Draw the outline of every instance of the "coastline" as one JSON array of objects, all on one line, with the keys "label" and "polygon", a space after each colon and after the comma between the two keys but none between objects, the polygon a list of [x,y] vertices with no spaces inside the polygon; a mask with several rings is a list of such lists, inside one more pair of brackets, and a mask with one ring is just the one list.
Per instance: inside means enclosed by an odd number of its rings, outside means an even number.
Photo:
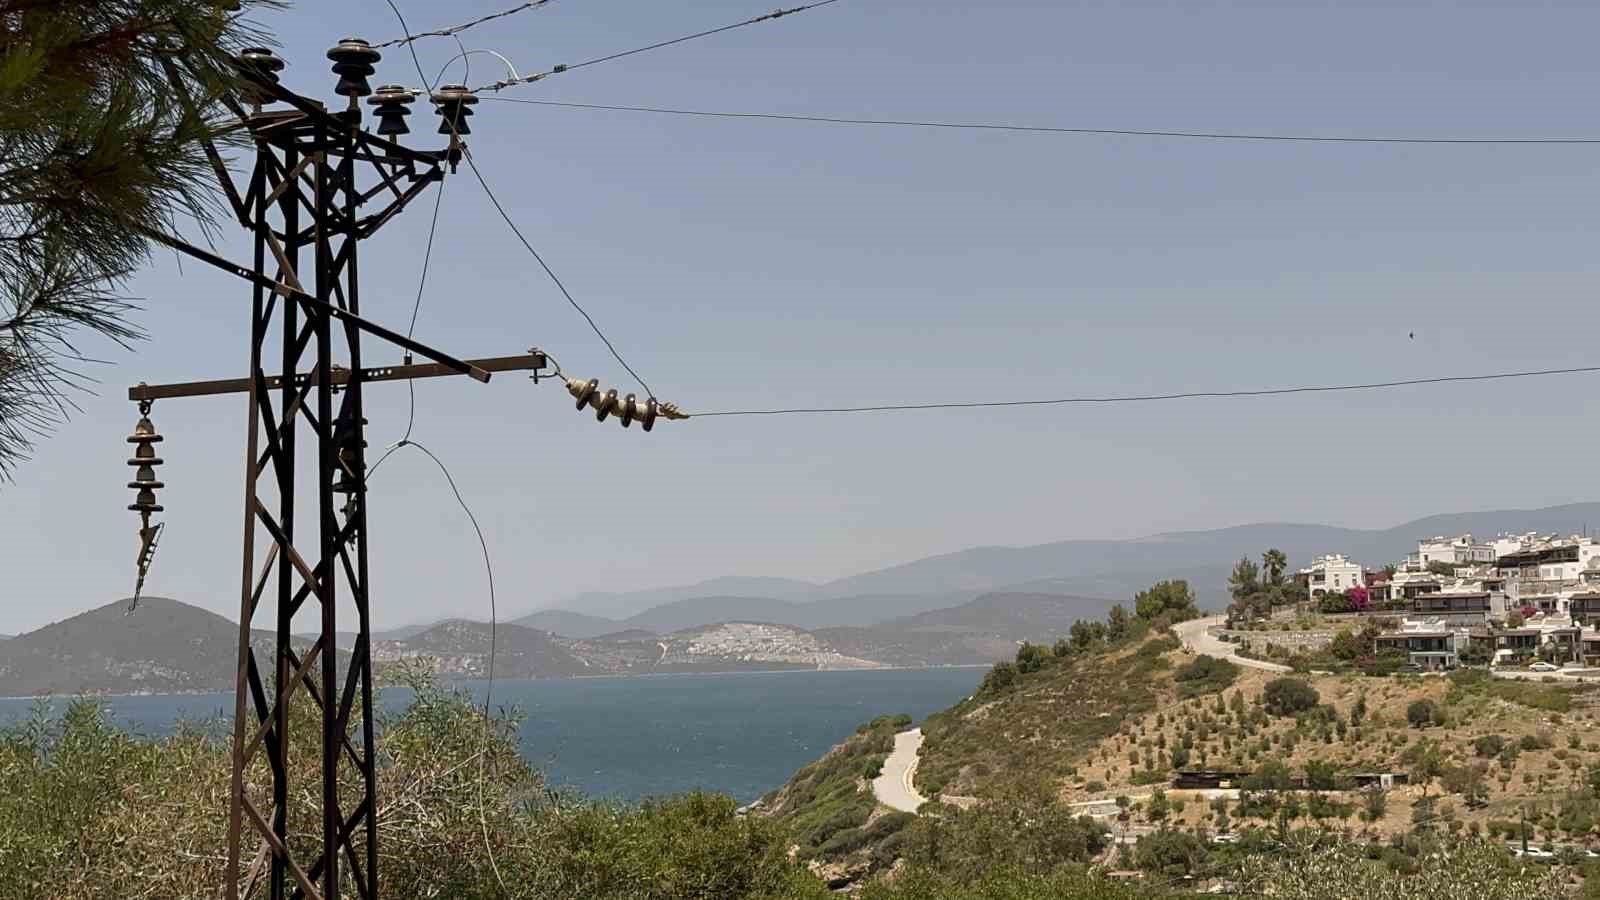
[{"label": "coastline", "polygon": [[[880,666],[856,668],[805,668],[726,670],[694,672],[614,673],[549,677],[495,677],[496,685],[531,682],[565,682],[630,679],[652,679],[682,677],[761,675],[779,675],[803,673],[854,672],[925,671],[982,668],[989,668],[994,663],[968,663],[962,664],[915,666]],[[233,693],[225,689],[194,689],[190,690],[128,692],[50,693],[27,695],[2,695],[0,701],[44,701],[99,698],[114,699],[148,697],[195,697],[212,696],[232,698]],[[488,678],[443,678],[444,683],[488,683]],[[377,690],[404,685],[376,685]]]}]

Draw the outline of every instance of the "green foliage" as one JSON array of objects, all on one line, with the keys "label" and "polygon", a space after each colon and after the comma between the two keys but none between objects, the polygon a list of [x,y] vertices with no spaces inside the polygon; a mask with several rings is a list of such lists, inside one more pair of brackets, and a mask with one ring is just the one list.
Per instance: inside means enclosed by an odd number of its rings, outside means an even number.
[{"label": "green foliage", "polygon": [[1427,728],[1440,723],[1441,712],[1433,701],[1425,698],[1420,698],[1408,704],[1406,715],[1408,723],[1414,728]]},{"label": "green foliage", "polygon": [[1235,600],[1240,600],[1260,591],[1259,568],[1249,557],[1243,557],[1236,563],[1228,580],[1229,590]]},{"label": "green foliage", "polygon": [[1098,622],[1080,620],[1074,622],[1069,630],[1069,635],[1073,648],[1078,651],[1087,651],[1103,643],[1105,636],[1105,626]]},{"label": "green foliage", "polygon": [[[991,791],[1028,774],[1065,779],[1080,762],[1079,755],[1155,706],[1161,669],[1169,663],[1157,651],[1170,645],[1171,637],[1147,638],[1141,645],[1073,652],[1032,675],[1016,677],[1006,690],[980,689],[972,699],[928,718],[922,727],[924,738],[916,778],[921,793],[931,796],[942,791],[952,794],[988,796]],[[1023,739],[995,740],[997,734],[1031,736]],[[968,716],[981,705],[982,715]]]},{"label": "green foliage", "polygon": [[[206,120],[224,114],[216,97],[233,82],[230,53],[262,39],[218,3],[183,0],[56,0],[0,3],[0,478],[28,451],[35,436],[59,423],[72,407],[68,393],[86,384],[74,365],[82,362],[80,329],[126,344],[141,334],[127,319],[132,309],[119,290],[149,254],[143,228],[167,231],[180,219],[211,223],[218,208],[200,139],[213,133]],[[189,115],[169,80],[166,62],[173,61],[182,95],[192,99],[201,116]]]},{"label": "green foliage", "polygon": [[1361,845],[1297,839],[1283,852],[1246,858],[1238,879],[1249,884],[1271,885],[1271,896],[1280,900],[1402,900],[1456,900],[1467,897],[1477,900],[1538,900],[1568,896],[1559,876],[1544,867],[1517,865],[1504,846],[1474,841],[1445,841],[1414,858],[1401,851],[1394,850],[1393,865],[1371,866]]},{"label": "green foliage", "polygon": [[1324,760],[1310,760],[1305,764],[1306,786],[1313,790],[1333,790],[1338,788],[1339,780],[1336,767],[1331,763]]},{"label": "green foliage", "polygon": [[1293,788],[1293,777],[1287,766],[1282,762],[1275,760],[1268,760],[1240,782],[1241,789],[1248,791],[1285,791]]},{"label": "green foliage", "polygon": [[1127,637],[1129,631],[1130,619],[1126,608],[1121,604],[1116,604],[1109,611],[1107,616],[1106,633],[1108,641],[1117,642]]},{"label": "green foliage", "polygon": [[1262,556],[1262,571],[1265,577],[1265,583],[1269,586],[1280,586],[1283,581],[1283,576],[1288,564],[1287,555],[1275,547],[1264,552]]},{"label": "green foliage", "polygon": [[1555,685],[1550,685],[1518,680],[1493,678],[1486,670],[1463,669],[1450,673],[1451,690],[1446,702],[1454,704],[1474,696],[1489,697],[1549,712],[1565,713],[1571,709],[1573,695],[1586,689]]},{"label": "green foliage", "polygon": [[845,841],[830,843],[841,833],[856,829],[868,821],[876,805],[870,790],[862,790],[862,780],[876,777],[893,746],[894,734],[911,723],[910,716],[881,716],[859,727],[853,736],[795,774],[783,788],[766,798],[764,813],[780,823],[802,848],[802,856],[839,854]]},{"label": "green foliage", "polygon": [[[786,859],[787,832],[769,819],[736,816],[733,800],[699,793],[635,806],[587,803],[552,796],[516,752],[513,720],[487,721],[467,697],[424,686],[408,708],[383,720],[376,751],[380,762],[383,884],[394,897],[503,898],[489,860],[485,831],[504,881],[526,900],[685,900],[795,900],[825,897],[818,882]],[[137,740],[106,723],[93,701],[75,702],[59,720],[41,715],[0,733],[0,897],[93,900],[141,896],[177,900],[215,898],[223,881],[226,816],[231,742],[216,737],[217,729],[187,728],[160,740]],[[314,745],[306,741],[291,746],[290,771],[294,784],[313,785]],[[320,816],[314,790],[295,790],[290,796],[292,820],[309,824]],[[290,708],[299,734],[314,733],[315,705],[304,701]],[[246,778],[259,786],[266,775],[261,757]]]},{"label": "green foliage", "polygon": [[1162,875],[1168,878],[1180,878],[1205,868],[1209,855],[1207,845],[1192,834],[1169,829],[1163,829],[1140,837],[1134,851],[1135,864],[1142,870]]},{"label": "green foliage", "polygon": [[1290,716],[1311,709],[1319,704],[1320,698],[1315,688],[1303,680],[1292,678],[1278,678],[1268,683],[1263,692],[1263,701],[1266,712],[1279,716]]},{"label": "green foliage", "polygon": [[1372,642],[1358,637],[1348,629],[1342,629],[1335,635],[1328,648],[1329,653],[1340,660],[1351,661],[1370,652]]},{"label": "green foliage", "polygon": [[983,679],[977,693],[982,696],[993,696],[1002,693],[1016,682],[1018,675],[1018,670],[1015,664],[1002,661],[995,664]]},{"label": "green foliage", "polygon": [[1151,622],[1166,615],[1169,622],[1183,621],[1197,617],[1199,612],[1196,602],[1196,596],[1186,580],[1166,580],[1138,593],[1135,598],[1135,613],[1139,619]]},{"label": "green foliage", "polygon": [[1175,670],[1173,674],[1174,681],[1178,683],[1180,696],[1185,699],[1220,692],[1231,686],[1236,680],[1240,671],[1239,667],[1229,660],[1202,655],[1191,662]]},{"label": "green foliage", "polygon": [[1145,900],[1170,896],[1160,887],[1135,886],[1113,881],[1079,871],[1068,870],[1045,874],[1034,873],[1022,867],[997,864],[971,880],[920,868],[914,868],[890,882],[874,883],[858,894],[859,900]]},{"label": "green foliage", "polygon": [[1004,791],[986,803],[964,810],[943,805],[931,814],[920,816],[906,828],[906,860],[913,866],[941,873],[966,883],[979,882],[994,868],[1013,868],[1030,874],[1043,875],[1080,866],[1101,852],[1107,844],[1106,827],[1089,818],[1077,816],[1071,808],[1057,800],[1053,790],[1044,781],[1033,781]]},{"label": "green foliage", "polygon": [[1015,659],[1017,672],[1023,675],[1031,674],[1042,669],[1052,655],[1050,650],[1041,645],[1025,642],[1018,648]]}]

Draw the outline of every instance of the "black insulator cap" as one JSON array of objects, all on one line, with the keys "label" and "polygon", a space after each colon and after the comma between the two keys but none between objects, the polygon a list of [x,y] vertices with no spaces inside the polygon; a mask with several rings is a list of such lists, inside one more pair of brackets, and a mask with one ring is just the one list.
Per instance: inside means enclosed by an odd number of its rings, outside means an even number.
[{"label": "black insulator cap", "polygon": [[437,133],[445,135],[464,135],[472,133],[467,118],[475,114],[469,107],[479,102],[473,92],[464,85],[453,84],[444,86],[433,94],[433,100],[436,105],[436,111],[441,117],[441,122]]},{"label": "black insulator cap", "polygon": [[373,93],[368,79],[375,71],[375,63],[381,59],[381,53],[369,45],[363,38],[345,38],[328,51],[326,55],[333,63],[332,70],[341,77],[334,91],[341,96],[354,97],[363,97]]},{"label": "black insulator cap", "polygon": [[623,399],[619,416],[622,427],[628,428],[634,419],[636,395],[630,393]]},{"label": "black insulator cap", "polygon": [[588,402],[591,397],[598,391],[599,383],[598,379],[591,379],[582,390],[577,397],[576,409],[581,411]]},{"label": "black insulator cap", "polygon": [[646,433],[652,430],[658,415],[658,406],[655,399],[652,397],[647,400],[645,413],[641,421],[642,428]]},{"label": "black insulator cap", "polygon": [[259,105],[271,102],[275,98],[261,86],[277,85],[280,79],[278,73],[285,68],[285,61],[276,56],[271,49],[263,47],[249,47],[241,51],[236,58],[236,63],[245,78],[241,92],[246,101]]},{"label": "black insulator cap", "polygon": [[602,422],[606,419],[608,415],[616,411],[618,400],[618,393],[616,389],[609,389],[598,407],[596,415],[597,420]]},{"label": "black insulator cap", "polygon": [[410,130],[404,119],[411,114],[407,107],[415,100],[412,92],[400,85],[385,85],[379,87],[368,101],[374,108],[379,121],[376,133],[386,136],[397,136],[407,134]]}]

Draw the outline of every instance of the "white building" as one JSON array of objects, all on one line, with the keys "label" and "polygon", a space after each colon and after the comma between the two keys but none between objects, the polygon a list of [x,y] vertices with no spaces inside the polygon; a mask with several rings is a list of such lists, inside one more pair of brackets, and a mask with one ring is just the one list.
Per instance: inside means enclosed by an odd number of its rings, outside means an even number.
[{"label": "white building", "polygon": [[1530,538],[1525,536],[1514,551],[1501,554],[1495,563],[1504,577],[1523,581],[1525,588],[1529,582],[1539,582],[1575,584],[1585,581],[1587,573],[1600,573],[1600,543],[1593,538],[1583,536]]},{"label": "white building", "polygon": [[1331,554],[1314,559],[1309,567],[1299,570],[1298,575],[1305,585],[1311,598],[1316,598],[1330,592],[1341,593],[1353,587],[1365,586],[1363,567],[1340,554]]},{"label": "white building", "polygon": [[1489,543],[1476,541],[1470,533],[1452,537],[1437,536],[1419,541],[1417,551],[1406,559],[1406,568],[1415,571],[1425,570],[1430,563],[1442,563],[1454,566],[1471,565],[1491,565],[1497,558],[1495,546]]}]

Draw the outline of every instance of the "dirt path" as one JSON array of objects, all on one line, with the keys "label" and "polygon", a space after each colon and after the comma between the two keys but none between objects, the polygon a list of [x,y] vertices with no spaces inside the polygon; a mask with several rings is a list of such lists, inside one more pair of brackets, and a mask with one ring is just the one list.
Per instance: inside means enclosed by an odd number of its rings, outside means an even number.
[{"label": "dirt path", "polygon": [[918,753],[923,737],[919,728],[895,735],[893,751],[884,764],[880,774],[871,784],[878,802],[897,810],[914,813],[926,801],[913,787],[913,777],[917,767]]}]

